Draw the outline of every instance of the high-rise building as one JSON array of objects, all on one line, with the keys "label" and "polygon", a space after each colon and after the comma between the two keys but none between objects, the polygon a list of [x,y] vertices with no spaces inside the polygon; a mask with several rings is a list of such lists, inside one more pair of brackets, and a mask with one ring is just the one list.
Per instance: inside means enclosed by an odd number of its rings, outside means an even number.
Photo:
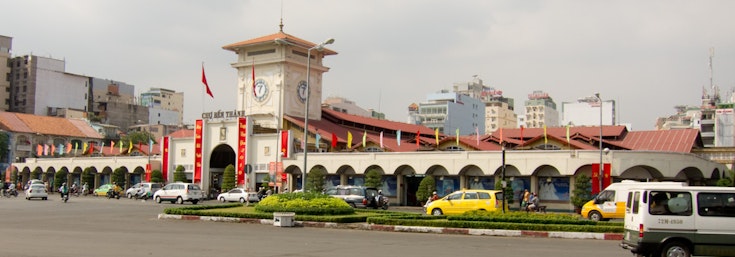
[{"label": "high-rise building", "polygon": [[482,80],[476,74],[471,82],[454,83],[454,92],[460,94],[468,96],[472,98],[478,99],[485,105],[484,109],[484,129],[480,128],[481,134],[494,132],[500,128],[516,128],[518,123],[518,118],[514,111],[514,98],[503,97],[503,92],[492,87],[485,86]]},{"label": "high-rise building", "polygon": [[484,104],[478,99],[465,95],[444,90],[437,93],[427,95],[427,102],[421,103],[418,106],[417,120],[420,124],[445,134],[455,134],[458,128],[460,135],[474,134],[477,130],[480,134],[484,134]]},{"label": "high-rise building", "polygon": [[615,119],[616,117],[616,102],[613,100],[606,100],[602,99],[602,103],[600,103],[600,99],[593,97],[581,98],[576,102],[562,102],[562,121],[560,125],[585,126],[618,125]]},{"label": "high-rise building", "polygon": [[528,128],[540,128],[545,126],[550,127],[554,127],[559,126],[559,114],[556,108],[556,104],[548,94],[542,91],[534,91],[533,93],[528,95],[528,99],[525,103],[525,113],[524,126]]},{"label": "high-rise building", "polygon": [[65,61],[32,55],[18,56],[11,59],[10,94],[9,111],[25,113],[45,116],[56,113],[57,109],[69,108],[77,110],[88,111],[88,97],[90,93],[89,81],[88,77],[65,72]]},{"label": "high-rise building", "polygon": [[150,108],[148,122],[150,124],[178,125],[183,124],[183,116],[184,96],[183,92],[175,92],[177,91],[161,88],[152,88],[148,91],[140,94],[140,101],[141,105],[146,106]]},{"label": "high-rise building", "polygon": [[5,111],[9,110],[10,96],[10,78],[11,70],[10,61],[12,46],[12,38],[10,37],[0,35],[0,110]]}]

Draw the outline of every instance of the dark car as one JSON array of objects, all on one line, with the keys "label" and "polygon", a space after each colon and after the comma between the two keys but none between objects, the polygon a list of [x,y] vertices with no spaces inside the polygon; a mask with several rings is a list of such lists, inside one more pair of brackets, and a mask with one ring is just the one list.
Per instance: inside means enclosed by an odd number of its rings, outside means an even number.
[{"label": "dark car", "polygon": [[367,203],[372,201],[369,200],[374,198],[378,193],[378,189],[369,187],[359,186],[337,186],[327,189],[325,192],[325,194],[345,200],[349,205],[355,208],[366,208]]}]

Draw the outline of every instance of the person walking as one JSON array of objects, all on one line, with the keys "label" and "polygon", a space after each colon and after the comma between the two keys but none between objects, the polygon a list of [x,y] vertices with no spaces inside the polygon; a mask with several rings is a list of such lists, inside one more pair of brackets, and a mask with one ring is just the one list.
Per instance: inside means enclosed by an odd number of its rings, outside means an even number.
[{"label": "person walking", "polygon": [[527,188],[526,190],[525,188],[523,195],[521,203],[521,210],[525,209],[527,206],[530,199],[530,193]]}]

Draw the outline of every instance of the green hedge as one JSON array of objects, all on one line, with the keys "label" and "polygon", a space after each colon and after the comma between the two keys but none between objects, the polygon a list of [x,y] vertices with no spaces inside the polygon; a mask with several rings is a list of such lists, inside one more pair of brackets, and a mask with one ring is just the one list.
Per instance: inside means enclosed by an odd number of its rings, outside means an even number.
[{"label": "green hedge", "polygon": [[609,226],[583,225],[553,224],[535,224],[499,222],[473,221],[455,220],[439,220],[405,219],[389,217],[371,217],[367,219],[368,223],[388,225],[419,226],[437,227],[460,228],[485,229],[523,230],[538,231],[584,232],[611,233],[621,233],[624,231],[623,227]]}]

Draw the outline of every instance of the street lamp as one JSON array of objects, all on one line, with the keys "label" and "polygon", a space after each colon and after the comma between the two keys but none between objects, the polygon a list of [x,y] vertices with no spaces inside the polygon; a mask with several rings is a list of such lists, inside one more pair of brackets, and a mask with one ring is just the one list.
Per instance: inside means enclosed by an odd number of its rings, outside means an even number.
[{"label": "street lamp", "polygon": [[[307,145],[308,133],[308,124],[310,93],[310,69],[311,51],[316,49],[318,51],[322,51],[325,45],[331,44],[335,41],[333,38],[329,38],[321,43],[307,49],[307,75],[305,93],[305,106],[304,125],[303,140],[304,158],[302,180],[302,191],[306,191],[307,160],[308,149]],[[290,42],[289,42],[282,38],[275,39],[276,44],[286,44],[294,46],[298,46]]]},{"label": "street lamp", "polygon": [[598,178],[599,184],[599,192],[602,192],[603,188],[603,174],[604,170],[603,165],[603,147],[602,143],[603,131],[603,117],[602,119],[603,111],[603,102],[600,96],[600,93],[594,93],[595,97],[596,97],[599,104],[600,115],[599,119],[600,125],[599,131],[600,129],[599,146],[599,155],[600,159],[599,164]]}]

